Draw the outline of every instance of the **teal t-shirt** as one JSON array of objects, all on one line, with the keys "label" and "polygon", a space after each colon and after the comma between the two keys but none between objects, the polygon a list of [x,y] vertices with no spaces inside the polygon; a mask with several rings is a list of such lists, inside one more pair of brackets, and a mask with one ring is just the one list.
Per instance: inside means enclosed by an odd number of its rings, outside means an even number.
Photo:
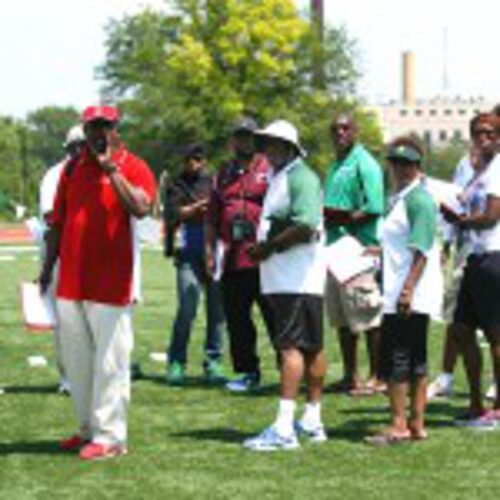
[{"label": "teal t-shirt", "polygon": [[293,224],[305,225],[315,230],[320,224],[322,215],[322,200],[321,183],[316,173],[300,158],[294,161],[294,166],[286,172],[288,203],[282,209],[275,212],[270,216],[272,221],[271,234],[277,234],[284,230],[288,225]]},{"label": "teal t-shirt", "polygon": [[355,237],[365,245],[378,245],[378,226],[385,207],[385,201],[384,184],[382,168],[372,155],[360,144],[356,144],[346,158],[342,160],[335,160],[330,167],[325,180],[324,197],[324,206],[352,211],[360,211],[378,216],[363,224],[327,227],[327,244],[333,243],[346,233]]},{"label": "teal t-shirt", "polygon": [[410,231],[408,242],[408,247],[419,251],[425,254],[432,248],[436,234],[437,214],[436,206],[432,197],[421,185],[411,191],[404,199],[406,210]]}]

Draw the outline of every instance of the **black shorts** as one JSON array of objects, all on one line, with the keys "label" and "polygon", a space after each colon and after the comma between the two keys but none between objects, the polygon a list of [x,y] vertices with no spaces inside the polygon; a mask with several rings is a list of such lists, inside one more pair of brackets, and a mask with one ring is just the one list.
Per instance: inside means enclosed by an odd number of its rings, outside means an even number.
[{"label": "black shorts", "polygon": [[274,325],[272,339],[274,345],[277,350],[281,350],[293,347],[305,352],[319,352],[323,347],[323,297],[305,294],[272,294],[265,295],[272,310],[273,323]]},{"label": "black shorts", "polygon": [[458,294],[456,306],[453,319],[454,323],[487,330],[500,327],[500,252],[491,252],[480,255],[472,255],[468,258],[463,277]]},{"label": "black shorts", "polygon": [[405,382],[427,374],[427,336],[429,321],[429,315],[414,313],[408,317],[395,314],[387,314],[383,316],[380,347],[379,376],[386,381]]}]

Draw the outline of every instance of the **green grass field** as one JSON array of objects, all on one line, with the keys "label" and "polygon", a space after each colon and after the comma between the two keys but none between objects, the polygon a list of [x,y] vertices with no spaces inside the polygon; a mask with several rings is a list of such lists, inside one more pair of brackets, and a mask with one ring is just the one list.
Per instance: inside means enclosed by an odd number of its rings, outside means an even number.
[{"label": "green grass field", "polygon": [[[498,498],[500,482],[500,431],[482,432],[452,427],[453,416],[467,405],[462,367],[458,371],[457,397],[430,404],[428,415],[429,441],[381,449],[372,448],[362,443],[363,436],[387,423],[387,404],[384,397],[360,398],[326,394],[324,400],[324,418],[330,437],[329,442],[321,446],[305,445],[298,451],[269,454],[256,454],[242,450],[241,441],[269,424],[275,413],[277,375],[270,346],[262,331],[260,340],[265,386],[260,393],[242,396],[229,394],[220,388],[206,387],[201,383],[201,353],[203,320],[198,321],[190,347],[190,382],[185,388],[170,388],[164,384],[165,366],[150,359],[149,354],[164,350],[175,308],[174,271],[160,252],[146,251],[144,255],[144,281],[145,303],[137,309],[135,359],[140,362],[147,378],[134,382],[129,424],[130,436],[130,454],[124,458],[95,463],[82,463],[75,454],[59,452],[57,442],[75,431],[75,423],[69,399],[56,393],[56,374],[53,361],[51,336],[27,334],[20,320],[17,285],[23,279],[32,279],[39,268],[33,253],[20,253],[14,261],[0,260],[0,385],[4,392],[0,396],[0,499],[7,499],[185,499],[272,499],[276,498],[355,499],[491,499]],[[341,374],[333,331],[326,330],[329,362],[329,383]],[[430,348],[433,374],[438,370],[442,337],[442,327],[434,327]],[[49,358],[49,367],[29,369],[26,357],[39,354]],[[225,359],[226,372],[230,374],[229,362]]]}]

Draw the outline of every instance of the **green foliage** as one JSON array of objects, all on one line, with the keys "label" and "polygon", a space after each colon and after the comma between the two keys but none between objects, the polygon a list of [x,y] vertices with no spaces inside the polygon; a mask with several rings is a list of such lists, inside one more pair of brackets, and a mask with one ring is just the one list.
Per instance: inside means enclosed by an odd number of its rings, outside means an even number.
[{"label": "green foliage", "polygon": [[[4,195],[4,199],[19,199],[21,195],[21,183],[22,175],[20,149],[21,145],[20,136],[21,130],[18,123],[7,117],[0,117],[0,190]],[[3,212],[5,212],[7,206],[4,202],[4,208]]]},{"label": "green foliage", "polygon": [[426,169],[429,173],[432,176],[446,180],[451,180],[453,176],[456,167],[461,158],[466,154],[468,148],[468,144],[459,140],[455,140],[444,146],[434,148],[428,145],[427,148],[427,165]]},{"label": "green foliage", "polygon": [[79,122],[79,114],[74,108],[70,107],[47,106],[36,110],[28,115],[26,122],[29,132],[29,150],[31,155],[46,168],[55,164],[64,156],[63,145],[68,130]]},{"label": "green foliage", "polygon": [[[242,114],[251,114],[262,124],[279,117],[290,119],[299,129],[306,147],[311,152],[310,163],[323,169],[331,154],[327,132],[327,126],[334,107],[352,93],[358,75],[355,68],[355,46],[343,29],[327,28],[322,45],[314,26],[300,16],[293,0],[170,0],[168,13],[147,10],[111,23],[108,27],[107,58],[100,71],[108,98],[119,102],[125,113],[123,134],[127,143],[158,171],[166,167],[171,170],[178,168],[178,149],[187,142],[201,141],[207,144],[213,163],[217,164],[226,152],[225,145],[230,125]],[[323,68],[323,86],[318,87],[314,75],[319,60]]]},{"label": "green foliage", "polygon": [[0,117],[0,191],[4,192],[8,197],[16,202],[28,206],[32,211],[36,210],[39,182],[46,168],[52,166],[64,156],[63,145],[68,129],[78,122],[78,114],[74,108],[50,106],[41,108],[30,113],[25,121],[17,121],[7,117]]}]

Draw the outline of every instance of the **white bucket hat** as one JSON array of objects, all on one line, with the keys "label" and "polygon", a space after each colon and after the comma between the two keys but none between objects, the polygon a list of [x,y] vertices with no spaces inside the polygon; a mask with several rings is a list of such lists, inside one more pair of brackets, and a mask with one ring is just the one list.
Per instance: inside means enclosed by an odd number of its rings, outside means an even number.
[{"label": "white bucket hat", "polygon": [[276,120],[264,128],[256,132],[257,135],[279,139],[292,144],[296,147],[301,157],[307,156],[306,150],[301,146],[297,129],[293,124],[285,120]]},{"label": "white bucket hat", "polygon": [[75,143],[80,143],[85,141],[85,137],[83,127],[80,125],[74,125],[68,132],[64,143],[64,147],[68,147],[70,144]]}]

